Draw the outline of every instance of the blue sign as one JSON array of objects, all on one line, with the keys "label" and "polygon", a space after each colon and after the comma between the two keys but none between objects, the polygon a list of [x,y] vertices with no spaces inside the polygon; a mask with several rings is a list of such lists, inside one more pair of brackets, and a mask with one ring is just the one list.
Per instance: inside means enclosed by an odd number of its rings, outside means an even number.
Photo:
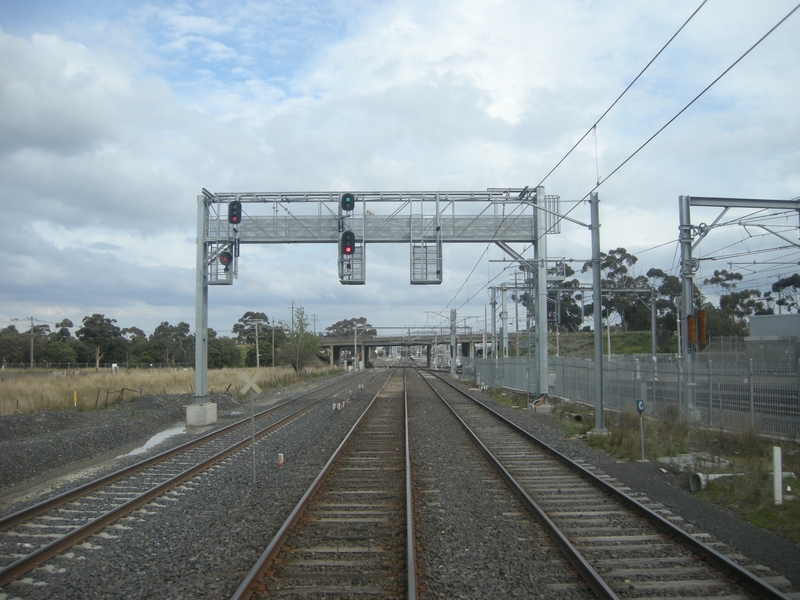
[{"label": "blue sign", "polygon": [[637,412],[641,415],[644,411],[644,400],[642,399],[637,399],[636,402],[636,408]]}]

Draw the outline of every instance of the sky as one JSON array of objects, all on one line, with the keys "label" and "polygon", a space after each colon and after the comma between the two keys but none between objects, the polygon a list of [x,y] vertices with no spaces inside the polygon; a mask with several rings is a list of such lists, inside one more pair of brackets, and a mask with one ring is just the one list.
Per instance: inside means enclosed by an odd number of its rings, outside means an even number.
[{"label": "sky", "polygon": [[[800,10],[793,14],[632,158],[628,158],[797,6],[795,0],[674,0],[670,2],[609,0],[407,1],[305,0],[250,1],[0,0],[0,328],[74,321],[97,313],[150,334],[160,322],[194,324],[197,197],[203,188],[215,192],[466,190],[544,185],[579,222],[590,222],[587,194],[596,188],[600,198],[601,250],[623,247],[639,258],[631,273],[640,276],[653,267],[678,275],[679,195],[791,200],[800,193]],[[410,286],[407,245],[373,245],[369,248],[366,286],[343,286],[338,282],[336,245],[249,245],[240,256],[235,284],[210,288],[208,325],[224,336],[247,311],[263,312],[273,321],[289,321],[292,307],[302,306],[317,332],[337,321],[362,316],[377,327],[439,326],[454,307],[462,324],[482,329],[491,285],[513,282],[513,271],[497,246],[446,244],[442,285]],[[777,279],[798,272],[798,214],[763,214],[753,223],[753,210],[731,210],[694,252],[700,260],[696,281],[708,296],[719,292],[701,282],[723,267],[746,275],[740,286],[767,290]],[[548,236],[548,256],[580,261],[591,256],[589,230],[565,221],[560,234]],[[696,14],[602,120],[602,115],[697,9]],[[692,208],[692,223],[712,223],[720,209]],[[586,132],[584,140],[550,173]]]}]

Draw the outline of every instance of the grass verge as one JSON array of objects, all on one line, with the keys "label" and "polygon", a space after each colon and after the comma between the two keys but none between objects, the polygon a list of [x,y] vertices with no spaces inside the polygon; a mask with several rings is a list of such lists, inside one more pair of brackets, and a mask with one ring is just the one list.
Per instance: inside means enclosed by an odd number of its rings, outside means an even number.
[{"label": "grass verge", "polygon": [[[77,376],[30,376],[29,372],[22,377],[8,372],[0,379],[0,416],[13,414],[38,412],[44,410],[88,410],[101,409],[111,404],[140,395],[174,395],[194,393],[194,371],[189,369],[133,369],[117,374],[88,372]],[[276,368],[218,369],[208,371],[209,393],[229,393],[241,398],[240,390],[244,383],[241,374],[247,374],[263,389],[288,385],[314,377],[341,372],[329,368],[309,369],[298,375],[289,366]]]},{"label": "grass verge", "polygon": [[[785,498],[781,506],[774,505],[772,471],[772,446],[782,446],[783,471],[800,474],[800,444],[784,440],[776,441],[761,436],[755,431],[736,432],[703,429],[686,423],[674,407],[658,419],[644,418],[645,457],[651,461],[688,453],[693,457],[687,469],[694,472],[713,473],[732,473],[734,476],[711,480],[705,489],[695,493],[698,497],[735,514],[741,519],[800,544],[800,502],[794,496],[797,492],[798,479],[786,478],[783,485]],[[641,459],[640,415],[632,411],[615,412],[607,411],[604,418],[609,434],[605,436],[587,436],[588,445],[607,451],[612,456],[630,461]],[[592,411],[584,405],[564,403],[557,405],[557,414],[576,411],[593,418]],[[792,492],[786,492],[786,486],[791,488]]]},{"label": "grass verge", "polygon": [[[796,499],[785,499],[782,505],[775,506],[773,496],[773,483],[771,473],[763,471],[740,473],[736,476],[717,479],[709,482],[707,488],[695,494],[701,498],[717,506],[727,509],[742,519],[796,543],[800,543],[800,502]],[[798,482],[797,478],[785,478],[783,484],[785,489],[787,485],[796,493]]]}]

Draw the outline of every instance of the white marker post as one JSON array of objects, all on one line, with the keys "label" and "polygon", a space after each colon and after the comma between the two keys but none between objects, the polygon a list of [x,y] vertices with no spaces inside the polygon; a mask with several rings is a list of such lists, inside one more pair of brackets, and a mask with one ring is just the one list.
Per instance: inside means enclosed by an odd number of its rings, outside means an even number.
[{"label": "white marker post", "polygon": [[773,479],[774,501],[776,506],[782,505],[782,449],[778,446],[773,446]]},{"label": "white marker post", "polygon": [[241,393],[245,394],[248,390],[250,391],[251,413],[251,436],[252,456],[253,478],[253,483],[255,486],[256,480],[256,459],[255,444],[254,411],[254,394],[261,393],[261,389],[253,380],[256,374],[249,376],[243,372],[241,376],[245,383],[241,390]]}]

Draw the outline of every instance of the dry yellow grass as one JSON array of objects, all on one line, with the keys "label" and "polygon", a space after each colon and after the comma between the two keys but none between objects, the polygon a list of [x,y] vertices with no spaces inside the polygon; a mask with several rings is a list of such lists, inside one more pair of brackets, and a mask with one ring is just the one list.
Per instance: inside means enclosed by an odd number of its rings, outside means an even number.
[{"label": "dry yellow grass", "polygon": [[[30,371],[3,371],[0,377],[0,416],[13,414],[65,409],[90,410],[112,404],[121,399],[130,399],[139,395],[190,394],[194,393],[194,371],[179,369],[133,369],[113,375],[106,371],[99,373],[89,371],[79,376],[54,376],[49,373],[31,375]],[[225,369],[209,370],[209,392],[214,393],[229,392],[239,396],[244,383],[241,374],[248,374],[262,388],[291,384],[300,380],[290,367],[271,368]],[[306,377],[327,369],[317,369],[303,373]]]}]

